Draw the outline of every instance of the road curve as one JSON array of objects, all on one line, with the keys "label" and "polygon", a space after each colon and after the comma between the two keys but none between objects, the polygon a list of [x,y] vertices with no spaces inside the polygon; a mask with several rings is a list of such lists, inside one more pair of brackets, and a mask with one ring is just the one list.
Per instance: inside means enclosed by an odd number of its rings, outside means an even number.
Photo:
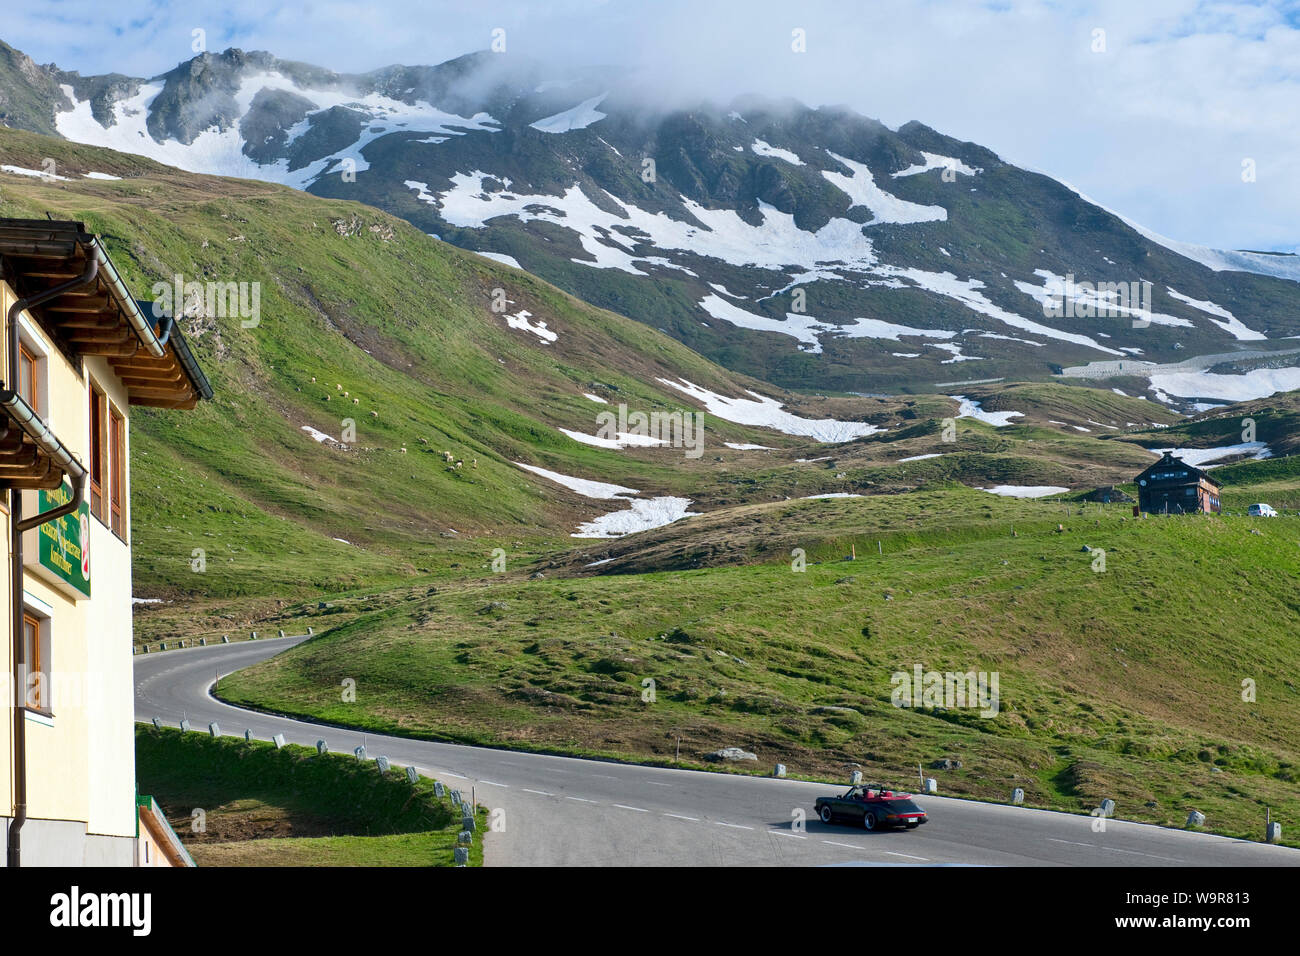
[{"label": "road curve", "polygon": [[[332,751],[348,753],[363,742],[371,756],[387,755],[395,765],[411,765],[495,810],[498,830],[484,841],[487,865],[796,865],[851,864],[902,865],[1206,866],[1300,865],[1300,850],[1109,819],[1104,833],[1094,833],[1092,817],[932,796],[922,801],[931,818],[926,827],[910,832],[870,833],[849,826],[825,826],[811,814],[814,798],[835,788],[825,784],[622,764],[391,737],[256,713],[219,702],[209,694],[215,678],[261,661],[305,639],[288,637],[140,655],[135,660],[135,711],[137,720],[176,725],[185,717],[197,731],[216,721],[224,735],[242,735],[247,728],[260,740],[281,733],[287,741],[311,746],[323,737]],[[809,818],[801,827],[796,822],[797,810]]]}]

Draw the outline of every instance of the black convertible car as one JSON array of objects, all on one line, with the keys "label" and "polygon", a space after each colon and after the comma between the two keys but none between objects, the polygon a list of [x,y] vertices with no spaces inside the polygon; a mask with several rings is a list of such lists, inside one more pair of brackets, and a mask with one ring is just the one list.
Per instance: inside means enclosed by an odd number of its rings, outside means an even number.
[{"label": "black convertible car", "polygon": [[838,820],[858,824],[869,830],[900,827],[912,829],[928,821],[927,814],[913,801],[910,793],[898,792],[874,785],[855,785],[842,795],[816,798],[815,810],[822,821],[829,824]]}]

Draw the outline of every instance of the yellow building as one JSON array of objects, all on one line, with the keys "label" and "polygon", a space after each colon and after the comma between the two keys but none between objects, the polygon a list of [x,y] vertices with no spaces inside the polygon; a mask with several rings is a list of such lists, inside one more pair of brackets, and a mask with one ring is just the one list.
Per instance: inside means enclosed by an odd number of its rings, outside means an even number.
[{"label": "yellow building", "polygon": [[77,222],[0,219],[0,314],[4,320],[0,375],[0,527],[9,548],[0,601],[7,720],[0,738],[0,792],[9,798],[0,807],[0,839],[8,865],[137,865],[141,817],[136,797],[133,711],[129,430],[132,406],[191,408],[212,391],[171,317],[159,318],[132,297],[98,239]]}]

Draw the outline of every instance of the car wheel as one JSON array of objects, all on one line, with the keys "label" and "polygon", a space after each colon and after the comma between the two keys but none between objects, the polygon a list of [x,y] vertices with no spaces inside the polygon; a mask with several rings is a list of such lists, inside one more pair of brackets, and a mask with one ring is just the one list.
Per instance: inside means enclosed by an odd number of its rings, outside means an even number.
[{"label": "car wheel", "polygon": [[872,831],[876,829],[876,817],[873,811],[867,811],[864,816],[863,821],[864,828],[869,831]]},{"label": "car wheel", "polygon": [[830,807],[823,805],[820,810],[820,818],[822,822],[828,824],[832,823],[833,817],[833,813]]}]

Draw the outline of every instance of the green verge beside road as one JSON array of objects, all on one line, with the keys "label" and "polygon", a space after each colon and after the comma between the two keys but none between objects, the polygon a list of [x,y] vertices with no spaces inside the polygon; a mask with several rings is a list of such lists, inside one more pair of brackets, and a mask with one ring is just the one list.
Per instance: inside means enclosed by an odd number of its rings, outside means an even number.
[{"label": "green verge beside road", "polygon": [[[137,779],[139,790],[153,795],[198,866],[452,866],[462,819],[448,797],[436,797],[433,781],[422,777],[412,786],[401,767],[380,774],[375,763],[292,745],[277,750],[273,744],[139,725],[136,732]],[[469,852],[470,866],[482,866],[486,811],[480,811]]]}]

